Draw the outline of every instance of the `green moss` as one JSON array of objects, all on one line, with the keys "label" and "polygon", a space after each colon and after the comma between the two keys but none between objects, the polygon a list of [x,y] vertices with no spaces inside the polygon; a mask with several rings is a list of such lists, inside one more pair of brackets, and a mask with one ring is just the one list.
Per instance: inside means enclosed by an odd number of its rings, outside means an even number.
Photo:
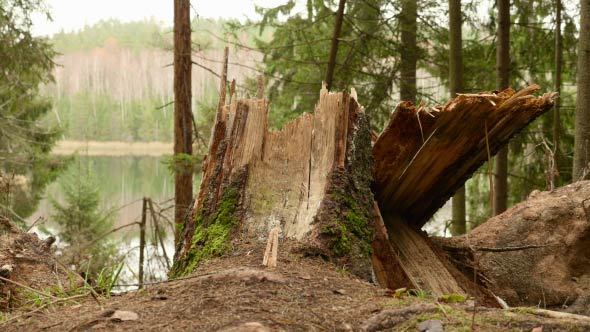
[{"label": "green moss", "polygon": [[369,225],[369,217],[367,213],[361,209],[359,205],[352,196],[344,194],[342,190],[335,190],[330,194],[330,198],[339,208],[338,213],[333,217],[333,221],[328,225],[323,228],[323,234],[331,238],[330,245],[332,253],[337,257],[342,257],[349,254],[355,245],[360,247],[365,255],[370,256],[371,252],[372,231]]},{"label": "green moss", "polygon": [[170,274],[171,278],[183,276],[192,272],[205,260],[215,257],[221,256],[232,248],[230,238],[232,232],[239,220],[236,215],[239,201],[239,190],[235,187],[227,187],[217,210],[211,218],[205,218],[202,213],[197,213],[195,220],[195,229],[193,235],[191,248],[187,255],[176,262]]}]

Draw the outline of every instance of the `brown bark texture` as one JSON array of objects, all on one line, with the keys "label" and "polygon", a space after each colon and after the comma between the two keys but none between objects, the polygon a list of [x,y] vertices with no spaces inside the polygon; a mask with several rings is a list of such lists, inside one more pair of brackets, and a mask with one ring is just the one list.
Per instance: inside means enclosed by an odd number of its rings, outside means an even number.
[{"label": "brown bark texture", "polygon": [[340,0],[339,3],[338,9],[336,13],[336,17],[330,51],[329,56],[325,79],[326,84],[328,89],[333,88],[332,84],[333,82],[335,66],[336,66],[336,60],[338,51],[339,41],[344,15],[346,0]]},{"label": "brown bark texture", "polygon": [[287,252],[324,257],[367,281],[374,275],[381,285],[394,289],[402,287],[426,290],[435,295],[450,294],[479,294],[487,300],[492,297],[460,272],[420,229],[437,210],[487,158],[487,150],[495,152],[528,123],[551,107],[555,94],[548,94],[538,97],[531,95],[539,87],[533,86],[518,92],[509,89],[499,93],[461,95],[444,105],[432,108],[402,103],[394,113],[388,126],[373,144],[365,113],[354,97],[344,93],[329,93],[325,87],[313,114],[305,113],[278,131],[269,131],[267,123],[268,104],[264,99],[232,100],[231,105],[220,108],[203,171],[203,178],[192,216],[186,219],[171,273],[172,277],[191,273],[204,261],[214,257],[251,251],[252,246],[276,248],[277,241],[267,238],[279,235],[278,264]]},{"label": "brown bark texture", "polygon": [[[498,20],[496,56],[497,68],[497,72],[496,76],[497,82],[496,86],[498,90],[503,90],[509,87],[510,81],[510,0],[497,0]],[[505,147],[500,150],[495,158],[494,176],[493,205],[492,209],[494,216],[506,210],[507,206],[508,188],[508,147]]]},{"label": "brown bark texture", "polygon": [[213,131],[208,157],[203,167],[203,178],[198,198],[195,203],[193,216],[186,220],[182,238],[177,247],[177,258],[171,275],[188,274],[205,259],[239,249],[243,243],[258,243],[264,246],[267,237],[272,228],[279,227],[281,240],[299,243],[300,250],[324,256],[342,266],[346,266],[355,274],[366,279],[371,279],[371,246],[373,238],[374,209],[373,198],[370,188],[372,163],[370,136],[364,111],[353,98],[343,93],[328,93],[327,89],[322,89],[314,114],[306,113],[288,124],[280,131],[269,131],[267,124],[268,103],[264,100],[233,100],[231,105],[222,107]]},{"label": "brown bark texture", "polygon": [[[460,0],[449,0],[449,81],[450,98],[455,98],[457,93],[463,92],[463,72],[462,49],[462,13]],[[452,216],[451,233],[454,235],[460,235],[466,233],[466,200],[465,187],[460,187],[452,198]]]},{"label": "brown bark texture", "polygon": [[[192,155],[192,130],[191,91],[191,70],[192,66],[191,57],[190,0],[174,0],[174,93],[175,97],[174,104],[174,155]],[[175,221],[177,228],[175,239],[178,240],[178,229],[181,228],[191,204],[193,198],[192,167],[183,167],[184,163],[178,160],[175,175]]]},{"label": "brown bark texture", "polygon": [[577,76],[577,93],[575,125],[575,144],[574,149],[573,180],[576,181],[585,177],[589,174],[590,152],[590,0],[581,0],[580,17],[580,31],[578,51]]},{"label": "brown bark texture", "polygon": [[403,101],[415,102],[417,94],[416,82],[417,60],[418,55],[417,36],[417,2],[413,0],[401,0],[400,24],[401,32],[401,43],[403,51],[400,55],[400,99]]}]

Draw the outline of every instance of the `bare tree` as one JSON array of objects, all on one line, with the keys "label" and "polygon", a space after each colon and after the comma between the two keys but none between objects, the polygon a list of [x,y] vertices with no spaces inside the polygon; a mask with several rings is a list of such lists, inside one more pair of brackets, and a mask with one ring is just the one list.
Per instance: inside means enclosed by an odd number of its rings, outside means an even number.
[{"label": "bare tree", "polygon": [[329,60],[326,73],[325,81],[328,89],[332,88],[333,76],[335,68],[336,60],[338,49],[340,34],[342,26],[343,19],[346,0],[340,0],[338,9],[336,14],[336,18],[332,40],[330,53],[329,56]]},{"label": "bare tree", "polygon": [[[561,0],[555,0],[555,13],[556,17],[555,24],[555,53],[554,57],[555,65],[554,88],[557,93],[561,94],[562,82],[563,46],[563,40],[561,31],[562,21],[562,11],[563,5]],[[555,161],[555,170],[558,176],[560,176],[560,169],[562,165],[560,147],[561,124],[560,115],[560,100],[558,99],[555,104],[553,112],[553,137]],[[554,170],[549,170],[553,172]]]}]

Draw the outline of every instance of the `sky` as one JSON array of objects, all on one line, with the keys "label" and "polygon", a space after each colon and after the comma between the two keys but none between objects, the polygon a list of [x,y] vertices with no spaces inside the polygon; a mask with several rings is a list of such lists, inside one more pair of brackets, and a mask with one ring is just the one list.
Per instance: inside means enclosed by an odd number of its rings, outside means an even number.
[{"label": "sky", "polygon": [[[50,36],[62,30],[69,31],[79,30],[86,25],[91,25],[101,20],[115,18],[121,21],[134,21],[149,18],[154,18],[168,25],[172,25],[173,13],[173,0],[46,0],[54,21],[49,21],[40,15],[36,16],[34,22],[34,33],[37,35]],[[286,3],[286,0],[191,0],[193,8],[192,12],[193,18],[196,12],[200,17],[209,18],[234,18],[242,20],[246,18],[257,18],[255,11],[255,5],[270,7]]]}]

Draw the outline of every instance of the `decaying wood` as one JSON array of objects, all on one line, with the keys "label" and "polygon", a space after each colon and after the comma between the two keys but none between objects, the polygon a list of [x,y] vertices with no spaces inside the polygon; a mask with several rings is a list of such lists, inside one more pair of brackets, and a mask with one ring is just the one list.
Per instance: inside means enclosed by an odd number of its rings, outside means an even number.
[{"label": "decaying wood", "polygon": [[526,312],[534,314],[540,316],[548,318],[561,319],[583,323],[586,325],[590,325],[590,317],[587,316],[549,310],[537,308],[523,308],[512,308],[508,310],[515,312]]},{"label": "decaying wood", "polygon": [[[517,92],[509,89],[499,93],[462,94],[442,106],[428,108],[422,105],[417,107],[407,102],[400,103],[391,117],[389,124],[373,145],[373,153],[375,161],[373,190],[387,229],[392,248],[397,253],[398,263],[393,266],[400,266],[413,288],[425,289],[436,295],[452,293],[464,294],[467,289],[477,289],[477,285],[465,278],[459,283],[453,276],[460,274],[434,246],[418,231],[480,165],[490,158],[488,152],[494,154],[516,133],[553,105],[555,94],[546,94],[540,98],[531,95],[539,86],[532,86]],[[487,294],[486,298],[493,298],[492,294]],[[406,287],[401,283],[395,287]]]},{"label": "decaying wood", "polygon": [[388,126],[372,146],[372,139],[363,110],[356,100],[356,93],[329,93],[324,85],[314,114],[306,113],[288,123],[280,131],[270,131],[267,124],[268,104],[264,99],[242,100],[232,99],[231,104],[222,106],[218,111],[206,160],[199,194],[194,206],[192,218],[186,221],[172,273],[173,277],[189,273],[203,260],[237,250],[243,243],[259,245],[267,248],[263,261],[264,265],[274,266],[279,241],[289,241],[308,254],[324,256],[362,278],[369,279],[373,273],[381,285],[394,289],[404,287],[426,290],[437,296],[448,294],[476,295],[483,303],[495,296],[483,290],[449,261],[443,251],[418,230],[470,175],[517,132],[552,105],[555,94],[534,97],[530,94],[539,88],[533,86],[517,92],[511,90],[477,95],[461,95],[442,106],[431,108],[402,103],[397,107]]},{"label": "decaying wood", "polygon": [[264,100],[232,100],[231,105],[220,108],[214,128],[207,158],[204,164],[201,186],[192,217],[185,224],[182,241],[177,248],[177,255],[173,274],[182,274],[196,266],[195,260],[211,253],[219,255],[219,245],[211,235],[227,225],[230,234],[223,234],[223,249],[237,248],[242,241],[260,243],[274,227],[279,227],[282,240],[292,240],[301,244],[305,250],[328,257],[348,266],[354,273],[367,279],[371,276],[371,250],[373,215],[373,198],[370,190],[372,161],[370,138],[367,121],[363,110],[356,101],[344,93],[330,93],[324,88],[313,114],[307,113],[288,123],[279,131],[269,131],[267,123],[268,103]]},{"label": "decaying wood", "polygon": [[432,249],[423,235],[413,230],[402,220],[398,220],[389,226],[391,230],[389,231],[391,243],[398,255],[399,262],[403,270],[410,280],[413,288],[426,290],[430,291],[433,295],[440,296],[446,294],[455,294],[466,295],[465,291],[457,282],[448,270],[446,266]]},{"label": "decaying wood", "polygon": [[394,249],[389,239],[389,236],[376,202],[374,202],[375,220],[375,226],[372,247],[373,251],[372,255],[373,271],[379,284],[390,289],[406,288],[408,289],[415,288],[401,264],[399,257],[399,252]]},{"label": "decaying wood", "polygon": [[388,125],[376,142],[373,150],[375,162],[374,175],[375,179],[374,192],[382,213],[398,215],[416,229],[420,229],[432,216],[475,171],[488,159],[486,147],[486,134],[488,138],[490,150],[493,156],[514,135],[521,130],[529,123],[552,107],[557,94],[549,93],[537,98],[531,94],[540,88],[533,85],[517,92],[508,89],[496,94],[478,94],[460,95],[439,107],[416,107],[408,103],[401,103],[392,115]]},{"label": "decaying wood", "polygon": [[279,236],[280,228],[275,226],[269,233],[267,241],[267,246],[265,251],[262,265],[267,266],[273,268],[277,266],[278,247],[279,241]]}]

